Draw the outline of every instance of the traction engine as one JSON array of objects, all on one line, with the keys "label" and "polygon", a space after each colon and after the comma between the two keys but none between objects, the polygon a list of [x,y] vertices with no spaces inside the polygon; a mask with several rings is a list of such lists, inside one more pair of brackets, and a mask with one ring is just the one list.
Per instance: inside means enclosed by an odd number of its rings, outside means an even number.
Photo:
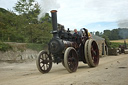
[{"label": "traction engine", "polygon": [[89,39],[88,33],[87,29],[83,28],[81,29],[80,33],[75,35],[71,33],[69,29],[67,31],[59,30],[58,31],[57,24],[57,12],[56,10],[52,10],[51,12],[52,18],[52,22],[53,32],[52,30],[53,37],[48,44],[48,51],[43,50],[39,52],[38,56],[36,60],[36,64],[38,69],[41,73],[47,73],[51,70],[53,62],[59,64],[57,63],[62,63],[62,65],[66,68],[69,73],[75,72],[77,70],[78,66],[78,62],[81,61],[86,64],[88,64],[89,67],[96,67],[99,63],[99,49],[97,44],[95,40],[93,39]]}]

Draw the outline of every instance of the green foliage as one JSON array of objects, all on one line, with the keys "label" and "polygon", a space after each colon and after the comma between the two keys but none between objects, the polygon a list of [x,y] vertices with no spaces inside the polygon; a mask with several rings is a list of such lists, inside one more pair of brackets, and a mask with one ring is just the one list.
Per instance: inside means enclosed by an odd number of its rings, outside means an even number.
[{"label": "green foliage", "polygon": [[111,38],[111,31],[109,30],[104,30],[104,34],[103,35],[107,36],[110,40]]},{"label": "green foliage", "polygon": [[116,42],[111,42],[110,44],[110,48],[118,48],[120,46],[118,45],[123,45],[125,43],[116,43],[118,42],[114,43]]},{"label": "green foliage", "polygon": [[97,32],[96,30],[95,35],[100,36],[100,34],[98,30]]},{"label": "green foliage", "polygon": [[102,36],[105,40],[105,42],[108,48],[110,48],[110,41],[108,37],[109,36],[103,35]]},{"label": "green foliage", "polygon": [[15,8],[14,6],[15,11],[16,11],[20,14],[27,14],[32,11],[34,10],[34,8],[38,5],[34,4],[35,0],[20,0],[18,1],[17,2]]},{"label": "green foliage", "polygon": [[50,33],[51,29],[52,31],[51,18],[48,13],[47,13],[45,17],[40,20],[42,21],[38,21],[37,18],[38,14],[39,16],[40,9],[39,5],[35,2],[33,1],[35,0],[18,0],[18,2],[17,2],[15,7],[14,8],[19,14],[20,12],[20,15],[16,15],[15,13],[8,11],[2,8],[0,8],[0,40],[4,42],[13,42],[30,43],[37,43],[44,44],[49,43],[47,42],[51,39],[52,35]]},{"label": "green foliage", "polygon": [[103,33],[98,31],[94,32],[96,33],[91,32],[91,33],[101,37],[107,36],[110,40],[114,40],[127,39],[128,37],[128,29],[126,28],[117,28],[119,29],[108,30],[104,30],[104,32]]},{"label": "green foliage", "polygon": [[50,32],[52,28],[51,23],[45,22],[44,23],[36,24],[31,24],[26,27],[26,37],[28,37],[28,39],[26,39],[26,42],[37,43],[46,43],[51,39],[52,35],[51,36]]},{"label": "green foliage", "polygon": [[103,35],[109,36],[107,37],[111,40],[116,40],[128,38],[127,35],[128,37],[128,29],[126,28],[117,28],[119,29],[108,30],[104,30],[104,34]]},{"label": "green foliage", "polygon": [[5,51],[3,52],[10,50],[8,49],[12,49],[12,47],[8,44],[6,44],[0,41],[0,51]]},{"label": "green foliage", "polygon": [[38,51],[45,49],[46,46],[47,48],[47,45],[45,44],[40,44],[28,43],[27,46],[27,48]]}]

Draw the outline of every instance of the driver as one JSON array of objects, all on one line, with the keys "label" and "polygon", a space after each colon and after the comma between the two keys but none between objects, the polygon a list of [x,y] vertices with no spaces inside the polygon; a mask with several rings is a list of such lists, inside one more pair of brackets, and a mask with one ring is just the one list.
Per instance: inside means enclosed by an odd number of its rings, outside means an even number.
[{"label": "driver", "polygon": [[80,33],[76,30],[78,29],[74,29],[74,34],[72,35],[80,36]]},{"label": "driver", "polygon": [[80,43],[80,33],[76,30],[78,29],[74,29],[74,35],[73,33],[74,39],[77,43]]}]

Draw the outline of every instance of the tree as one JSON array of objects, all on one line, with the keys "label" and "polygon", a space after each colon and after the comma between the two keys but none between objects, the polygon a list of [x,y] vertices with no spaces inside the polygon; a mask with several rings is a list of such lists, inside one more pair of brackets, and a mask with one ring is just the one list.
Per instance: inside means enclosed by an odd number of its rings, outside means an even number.
[{"label": "tree", "polygon": [[27,14],[16,15],[16,14],[0,8],[0,40],[6,42],[4,41],[14,42],[18,42],[35,43],[44,43],[44,44],[48,43],[49,39],[51,39],[52,35],[50,33],[51,29],[52,31],[51,18],[48,13],[46,14],[44,18],[43,17],[39,23],[39,20],[38,22],[36,18],[39,11],[37,10],[36,9],[33,13],[32,11]]},{"label": "tree", "polygon": [[[36,27],[31,27],[36,25],[32,25],[34,24],[38,24],[37,17],[40,11],[38,3],[35,3],[35,0],[21,0],[17,1],[17,2],[15,7],[13,7],[15,11],[16,11],[20,14],[20,18],[23,17],[23,19],[26,19],[24,20],[22,20],[26,23],[20,22],[24,24],[21,25],[23,26],[22,29],[19,30],[23,30],[20,32],[23,32],[25,37],[27,37],[25,41],[33,42],[32,37],[33,39],[33,29]],[[35,29],[39,30],[38,29],[38,28]],[[28,32],[29,34],[30,35],[27,34]]]},{"label": "tree", "polygon": [[104,35],[101,37],[105,39],[105,42],[108,48],[110,48],[110,41],[108,37],[109,36]]},{"label": "tree", "polygon": [[26,17],[28,24],[31,23],[38,23],[37,19],[37,15],[38,16],[40,12],[40,8],[39,4],[34,1],[36,0],[19,0],[19,2],[18,0],[15,6],[16,7],[13,7],[15,11],[19,13],[19,14],[24,16],[25,17]]},{"label": "tree", "polygon": [[111,36],[111,31],[109,30],[104,30],[104,31],[103,35],[107,36],[110,40],[112,39]]},{"label": "tree", "polygon": [[120,39],[119,36],[119,34],[118,29],[113,29],[111,32],[111,40],[116,40]]},{"label": "tree", "polygon": [[15,36],[11,37],[13,36],[11,35],[16,35],[14,31],[15,28],[14,23],[15,19],[13,18],[17,17],[16,14],[15,14],[4,9],[0,8],[0,27],[1,31],[0,29],[1,35],[1,40],[4,41],[10,41],[11,38],[9,37],[15,38],[13,37]]},{"label": "tree", "polygon": [[100,36],[100,34],[98,30],[97,32],[96,30],[95,35]]},{"label": "tree", "polygon": [[33,11],[37,9],[38,8],[37,4],[33,3],[36,1],[32,0],[21,0],[17,1],[17,2],[15,7],[13,7],[15,11],[19,13],[20,14],[28,14],[28,13]]}]

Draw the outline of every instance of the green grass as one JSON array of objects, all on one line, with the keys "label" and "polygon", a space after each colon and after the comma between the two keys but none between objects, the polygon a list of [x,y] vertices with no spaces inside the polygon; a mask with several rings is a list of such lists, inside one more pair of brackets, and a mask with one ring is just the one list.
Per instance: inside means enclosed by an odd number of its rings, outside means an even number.
[{"label": "green grass", "polygon": [[0,51],[1,51],[5,52],[9,50],[16,51],[21,51],[22,52],[26,50],[27,49],[31,49],[37,51],[45,50],[46,49],[48,45],[47,44],[43,44],[29,43],[23,43],[9,42],[1,42],[0,40]]},{"label": "green grass", "polygon": [[[110,47],[113,48],[118,48],[120,44],[121,45],[124,45],[124,39],[120,40],[111,40],[110,43],[111,43]],[[127,44],[128,47],[128,39],[125,39]]]},{"label": "green grass", "polygon": [[[111,43],[110,47],[113,48],[118,48],[120,44],[121,45],[124,45],[124,43],[116,42],[111,42]],[[127,45],[128,47],[128,44]]]},{"label": "green grass", "polygon": [[28,49],[37,50],[35,51],[40,51],[46,49],[47,45],[45,44],[39,44],[31,43],[27,43],[27,45],[26,45]]},{"label": "green grass", "polygon": [[0,42],[0,51],[3,51],[4,52],[9,50],[13,48],[8,44],[4,43],[1,41]]}]

